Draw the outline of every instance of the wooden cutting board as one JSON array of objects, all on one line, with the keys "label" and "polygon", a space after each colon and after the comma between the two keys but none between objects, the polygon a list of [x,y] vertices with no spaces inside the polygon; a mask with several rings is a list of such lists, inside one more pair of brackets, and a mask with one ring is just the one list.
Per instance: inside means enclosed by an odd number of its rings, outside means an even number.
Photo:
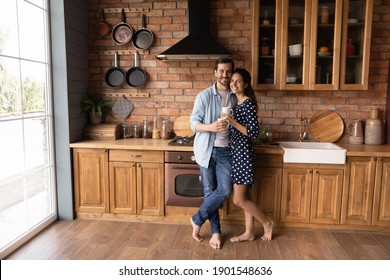
[{"label": "wooden cutting board", "polygon": [[308,129],[314,139],[321,142],[334,142],[338,140],[342,136],[344,129],[344,125],[343,121],[339,115],[335,112],[331,110],[323,110],[316,113],[311,117],[310,122]]},{"label": "wooden cutting board", "polygon": [[174,123],[174,131],[176,135],[176,136],[185,137],[190,137],[194,136],[195,133],[191,130],[190,125],[190,116],[185,115],[177,118]]}]

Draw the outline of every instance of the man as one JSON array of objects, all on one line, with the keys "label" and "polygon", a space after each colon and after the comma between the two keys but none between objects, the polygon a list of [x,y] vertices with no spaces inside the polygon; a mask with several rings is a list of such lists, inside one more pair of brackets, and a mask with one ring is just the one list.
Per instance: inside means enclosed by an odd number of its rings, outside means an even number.
[{"label": "man", "polygon": [[200,173],[203,186],[204,196],[204,201],[197,212],[190,220],[193,228],[192,236],[197,242],[202,242],[203,238],[200,235],[200,229],[207,219],[210,221],[212,236],[209,243],[212,248],[217,249],[221,249],[221,234],[220,221],[218,209],[222,206],[223,202],[229,197],[232,190],[231,177],[231,158],[229,144],[229,136],[228,125],[226,121],[217,120],[220,116],[222,107],[229,107],[233,108],[236,104],[236,97],[231,91],[229,86],[234,66],[233,60],[228,57],[221,57],[215,62],[214,71],[216,81],[213,85],[199,93],[195,99],[193,111],[190,118],[191,128],[196,133],[194,143],[194,152],[196,160],[200,168]]}]

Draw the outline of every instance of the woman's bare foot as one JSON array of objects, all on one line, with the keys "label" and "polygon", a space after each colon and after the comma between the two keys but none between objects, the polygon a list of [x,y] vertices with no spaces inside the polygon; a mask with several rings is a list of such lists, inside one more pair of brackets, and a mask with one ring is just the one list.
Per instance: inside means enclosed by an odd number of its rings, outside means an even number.
[{"label": "woman's bare foot", "polygon": [[235,236],[230,239],[231,242],[236,242],[249,241],[253,241],[255,239],[255,235],[253,233],[249,232],[244,232],[243,234],[239,236]]},{"label": "woman's bare foot", "polygon": [[218,233],[214,233],[211,238],[209,242],[209,245],[214,249],[220,249],[221,247],[221,235]]},{"label": "woman's bare foot", "polygon": [[192,236],[197,242],[202,242],[203,240],[203,239],[200,235],[200,231],[201,227],[197,225],[193,222],[192,218],[190,218],[190,221],[193,229]]},{"label": "woman's bare foot", "polygon": [[264,230],[264,235],[260,238],[264,241],[270,241],[272,238],[272,234],[274,222],[271,219],[271,221],[264,225],[263,224]]}]

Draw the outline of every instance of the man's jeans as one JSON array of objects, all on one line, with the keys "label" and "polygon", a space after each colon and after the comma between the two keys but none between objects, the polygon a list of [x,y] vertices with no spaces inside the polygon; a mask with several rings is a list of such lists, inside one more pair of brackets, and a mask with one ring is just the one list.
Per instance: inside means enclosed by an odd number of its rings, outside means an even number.
[{"label": "man's jeans", "polygon": [[221,233],[220,225],[220,221],[218,209],[222,206],[223,202],[230,196],[232,190],[231,175],[231,157],[229,148],[214,147],[208,168],[200,167],[200,172],[204,193],[204,201],[199,208],[198,212],[192,217],[193,222],[198,226],[202,226],[208,218],[209,219],[212,233]]}]

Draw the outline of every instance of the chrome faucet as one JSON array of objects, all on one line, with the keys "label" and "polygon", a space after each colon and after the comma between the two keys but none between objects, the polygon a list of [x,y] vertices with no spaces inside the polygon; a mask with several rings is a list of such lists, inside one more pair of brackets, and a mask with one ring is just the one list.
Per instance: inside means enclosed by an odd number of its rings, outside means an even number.
[{"label": "chrome faucet", "polygon": [[299,137],[299,141],[301,142],[305,140],[307,135],[307,128],[308,120],[301,115],[300,124]]}]

